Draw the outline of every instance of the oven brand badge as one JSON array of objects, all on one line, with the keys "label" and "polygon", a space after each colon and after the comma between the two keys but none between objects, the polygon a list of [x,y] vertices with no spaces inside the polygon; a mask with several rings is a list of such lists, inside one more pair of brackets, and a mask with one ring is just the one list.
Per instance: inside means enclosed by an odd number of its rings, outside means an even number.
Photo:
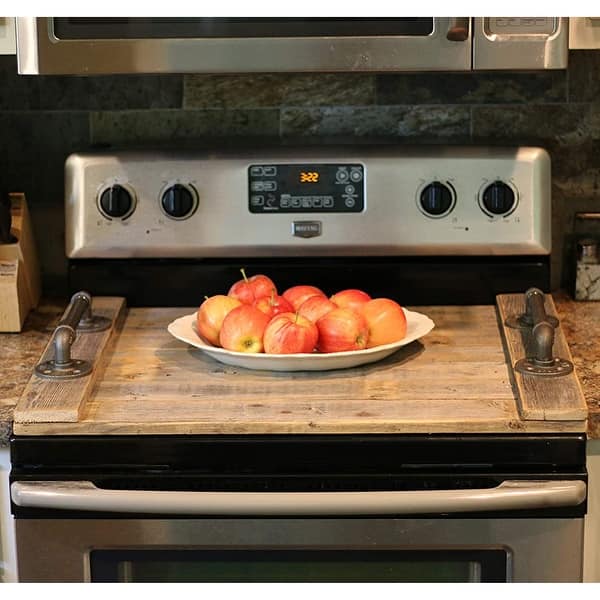
[{"label": "oven brand badge", "polygon": [[292,224],[292,232],[294,236],[299,237],[306,238],[310,238],[318,236],[322,234],[322,223],[319,221],[294,221]]}]

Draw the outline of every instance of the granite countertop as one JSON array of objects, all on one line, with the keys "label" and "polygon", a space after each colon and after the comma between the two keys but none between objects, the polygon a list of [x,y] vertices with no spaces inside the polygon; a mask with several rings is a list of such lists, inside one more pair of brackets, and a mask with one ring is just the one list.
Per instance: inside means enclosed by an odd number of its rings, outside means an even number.
[{"label": "granite countertop", "polygon": [[30,377],[32,372],[49,340],[55,326],[64,311],[66,305],[63,301],[44,301],[36,310],[29,313],[21,333],[0,333],[0,447],[6,446],[11,435],[14,408]]},{"label": "granite countertop", "polygon": [[[12,428],[13,410],[31,374],[32,370],[49,340],[53,329],[65,308],[64,302],[47,300],[28,316],[22,333],[0,334],[0,448],[7,445]],[[576,302],[567,294],[561,291],[552,294],[561,321],[561,325],[569,343],[575,366],[589,408],[588,436],[593,439],[600,439],[600,343],[596,331],[600,334],[600,302]]]}]

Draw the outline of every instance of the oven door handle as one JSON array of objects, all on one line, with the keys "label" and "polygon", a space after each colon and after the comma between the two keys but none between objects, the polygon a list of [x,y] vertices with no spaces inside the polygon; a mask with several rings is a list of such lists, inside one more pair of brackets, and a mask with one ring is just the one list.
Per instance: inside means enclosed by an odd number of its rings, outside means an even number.
[{"label": "oven door handle", "polygon": [[552,508],[578,505],[586,499],[587,487],[585,481],[575,480],[555,481],[507,480],[494,488],[451,490],[415,491],[315,492],[213,492],[155,491],[101,489],[88,481],[41,481],[13,482],[11,486],[12,501],[18,506],[36,508],[110,512],[199,515],[256,515],[265,516],[288,515],[368,515],[450,513]]}]

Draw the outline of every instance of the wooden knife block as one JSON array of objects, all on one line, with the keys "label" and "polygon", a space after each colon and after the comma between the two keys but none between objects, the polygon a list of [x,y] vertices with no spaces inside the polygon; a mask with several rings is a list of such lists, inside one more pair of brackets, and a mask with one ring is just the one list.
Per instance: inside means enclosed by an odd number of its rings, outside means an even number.
[{"label": "wooden knife block", "polygon": [[18,240],[11,244],[0,244],[0,332],[20,332],[30,310],[38,305],[41,293],[40,270],[27,203],[24,194],[18,193],[10,193],[12,220],[11,233]]}]

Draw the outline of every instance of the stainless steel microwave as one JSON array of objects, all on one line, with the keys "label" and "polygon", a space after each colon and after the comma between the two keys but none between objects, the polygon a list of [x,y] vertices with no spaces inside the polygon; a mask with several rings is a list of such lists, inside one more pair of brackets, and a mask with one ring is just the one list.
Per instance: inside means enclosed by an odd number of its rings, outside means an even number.
[{"label": "stainless steel microwave", "polygon": [[566,69],[568,53],[568,19],[560,17],[473,17],[335,18],[146,18],[18,17],[16,21],[18,66],[20,74],[71,74],[84,75],[130,73],[238,73],[261,72],[355,72],[460,71],[507,69]]}]

